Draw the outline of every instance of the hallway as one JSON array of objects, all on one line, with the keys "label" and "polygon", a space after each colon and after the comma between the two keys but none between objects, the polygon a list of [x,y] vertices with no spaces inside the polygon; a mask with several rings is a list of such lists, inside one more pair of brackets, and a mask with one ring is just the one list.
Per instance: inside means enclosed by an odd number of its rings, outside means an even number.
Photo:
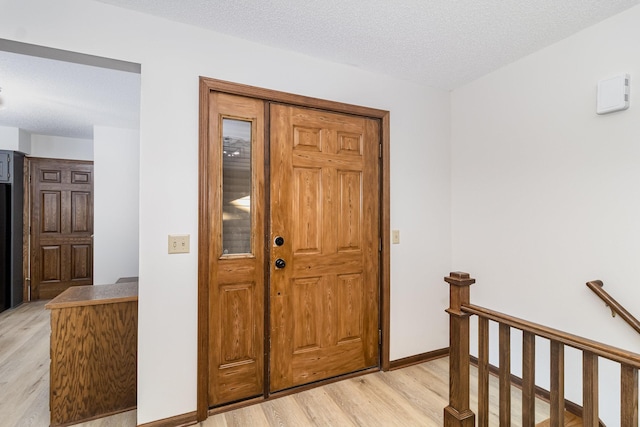
[{"label": "hallway", "polygon": [[[236,410],[210,416],[200,427],[294,426],[442,426],[443,410],[448,400],[448,358],[442,358],[389,372],[379,372],[345,380]],[[47,301],[37,301],[0,313],[0,417],[3,427],[40,427],[49,425],[49,311],[43,308]],[[127,427],[136,425],[136,410],[77,425],[85,427]],[[520,426],[520,390],[512,386],[512,425]],[[489,425],[497,425],[497,378],[490,377],[492,411]],[[536,422],[548,419],[548,404],[537,399]],[[476,406],[476,369],[471,367],[472,411]]]}]

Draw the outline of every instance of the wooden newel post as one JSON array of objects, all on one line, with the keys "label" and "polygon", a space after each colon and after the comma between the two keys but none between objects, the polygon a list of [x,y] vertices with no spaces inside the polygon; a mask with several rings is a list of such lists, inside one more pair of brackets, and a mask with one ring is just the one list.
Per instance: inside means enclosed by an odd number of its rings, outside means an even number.
[{"label": "wooden newel post", "polygon": [[468,273],[460,272],[451,272],[449,277],[443,279],[450,284],[450,307],[446,310],[450,317],[450,329],[449,404],[444,410],[444,427],[475,427],[475,414],[469,409],[469,366],[470,362],[469,349],[469,315],[461,312],[461,305],[470,303],[470,287],[475,281]]}]

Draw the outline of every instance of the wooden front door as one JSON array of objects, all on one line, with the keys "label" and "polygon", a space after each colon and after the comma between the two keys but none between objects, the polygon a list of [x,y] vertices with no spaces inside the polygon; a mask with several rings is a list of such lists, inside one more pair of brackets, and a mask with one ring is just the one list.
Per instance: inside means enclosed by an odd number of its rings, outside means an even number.
[{"label": "wooden front door", "polygon": [[198,419],[204,419],[208,409],[251,398],[262,397],[289,388],[379,366],[380,254],[380,120],[367,117],[292,106],[262,99],[208,90],[200,101],[206,106],[206,125],[201,128],[201,208],[199,242],[200,297],[199,302],[200,346]]},{"label": "wooden front door", "polygon": [[379,129],[377,120],[274,104],[271,108],[271,167],[270,176],[271,198],[271,241],[270,330],[271,334],[270,387],[272,392],[348,373],[378,365],[379,245],[379,197],[378,152]]},{"label": "wooden front door", "polygon": [[31,300],[53,298],[72,285],[92,285],[93,261],[93,162],[38,158],[30,158],[31,204],[30,212],[31,220],[30,261],[31,283]]}]

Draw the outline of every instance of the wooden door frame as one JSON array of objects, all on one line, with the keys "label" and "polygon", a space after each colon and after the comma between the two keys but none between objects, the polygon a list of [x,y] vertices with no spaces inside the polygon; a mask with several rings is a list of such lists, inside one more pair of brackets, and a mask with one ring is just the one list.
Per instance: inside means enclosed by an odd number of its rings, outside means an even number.
[{"label": "wooden door frame", "polygon": [[24,188],[23,199],[23,250],[22,254],[23,258],[23,301],[27,302],[31,302],[31,258],[30,254],[31,236],[31,195],[30,170],[31,164],[30,157],[26,156],[24,158],[23,181]]},{"label": "wooden door frame", "polygon": [[[259,99],[268,102],[278,102],[292,105],[372,118],[380,121],[381,154],[380,235],[381,240],[380,263],[380,321],[381,333],[380,368],[384,371],[389,370],[390,324],[390,115],[388,111],[286,93],[272,90],[204,77],[200,77],[199,94],[199,210],[198,233],[198,339],[197,384],[197,420],[202,421],[208,417],[209,411],[208,393],[209,379],[209,284],[210,280],[209,261],[211,250],[208,244],[212,214],[209,209],[211,202],[208,187],[209,179],[213,172],[212,165],[208,164],[209,154],[209,94],[213,91]],[[264,132],[268,132],[267,125]]]}]

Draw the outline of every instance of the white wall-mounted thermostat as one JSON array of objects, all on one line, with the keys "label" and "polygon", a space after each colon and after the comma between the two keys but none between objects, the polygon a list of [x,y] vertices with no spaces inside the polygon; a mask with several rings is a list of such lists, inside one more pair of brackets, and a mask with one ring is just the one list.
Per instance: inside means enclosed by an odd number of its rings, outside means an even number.
[{"label": "white wall-mounted thermostat", "polygon": [[605,79],[599,81],[597,91],[597,114],[604,114],[622,110],[629,108],[630,80],[630,74],[620,74],[615,76]]}]

